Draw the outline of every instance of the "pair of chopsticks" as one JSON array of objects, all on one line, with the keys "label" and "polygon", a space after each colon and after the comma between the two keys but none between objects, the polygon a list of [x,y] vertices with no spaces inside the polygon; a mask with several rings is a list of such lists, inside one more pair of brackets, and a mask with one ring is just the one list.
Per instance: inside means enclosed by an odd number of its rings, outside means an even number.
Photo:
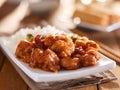
[{"label": "pair of chopsticks", "polygon": [[116,52],[110,48],[103,44],[99,42],[99,44],[101,48],[100,47],[99,52],[112,59],[113,60],[114,60],[119,63],[120,63],[120,54]]},{"label": "pair of chopsticks", "polygon": [[[100,42],[96,42],[99,43],[100,47],[99,52],[111,59],[119,63],[120,63],[120,53],[118,53],[113,50],[104,44]],[[85,34],[84,32],[80,32],[79,30],[75,29],[70,31],[72,31],[72,32],[77,34],[89,37],[91,36]]]}]

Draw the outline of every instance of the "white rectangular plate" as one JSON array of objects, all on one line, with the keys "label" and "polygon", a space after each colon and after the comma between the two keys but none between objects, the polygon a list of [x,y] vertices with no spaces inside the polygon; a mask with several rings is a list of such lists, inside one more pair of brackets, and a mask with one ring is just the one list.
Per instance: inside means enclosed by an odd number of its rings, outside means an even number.
[{"label": "white rectangular plate", "polygon": [[[99,60],[98,65],[89,67],[85,67],[75,70],[61,70],[60,72],[56,73],[49,72],[43,71],[39,69],[34,69],[28,66],[26,63],[22,62],[16,58],[14,53],[17,45],[19,41],[19,40],[24,39],[27,33],[31,33],[35,34],[40,33],[41,28],[37,28],[34,30],[21,30],[14,35],[13,36],[5,37],[0,37],[0,45],[6,54],[10,59],[11,60],[29,77],[36,82],[46,82],[57,81],[61,81],[75,79],[86,76],[86,75],[90,75],[101,72],[107,70],[114,68],[116,65],[116,63],[112,60],[108,58],[103,55],[101,55],[101,59]],[[43,28],[48,30],[42,32],[42,34],[47,33],[45,32],[50,33],[51,33],[52,30],[52,34],[55,28],[47,26],[49,27],[45,28]],[[39,32],[38,31],[37,29],[40,29]],[[48,29],[46,28],[50,28]],[[54,33],[56,33],[55,31]]]},{"label": "white rectangular plate", "polygon": [[116,30],[120,28],[120,22],[118,22],[108,26],[102,26],[93,24],[85,23],[82,22],[76,26],[86,28],[97,31],[110,32]]}]

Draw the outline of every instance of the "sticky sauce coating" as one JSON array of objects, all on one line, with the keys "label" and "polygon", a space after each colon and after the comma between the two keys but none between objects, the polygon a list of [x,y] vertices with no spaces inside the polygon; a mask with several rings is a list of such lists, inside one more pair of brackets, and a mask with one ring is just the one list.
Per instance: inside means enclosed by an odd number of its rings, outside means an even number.
[{"label": "sticky sauce coating", "polygon": [[[69,70],[73,70],[78,69],[83,67],[92,66],[96,65],[97,64],[99,59],[100,59],[100,56],[98,52],[99,46],[97,43],[91,40],[90,40],[86,37],[75,37],[73,36],[69,37],[65,34],[61,34],[49,35],[43,37],[43,36],[38,34],[34,37],[31,35],[29,35],[29,39],[27,36],[27,40],[21,40],[18,45],[15,52],[16,57],[23,61],[23,62],[28,63],[30,67],[34,68],[38,68],[47,71],[54,72],[58,72],[62,69]],[[30,36],[32,36],[32,40],[31,38]]]}]

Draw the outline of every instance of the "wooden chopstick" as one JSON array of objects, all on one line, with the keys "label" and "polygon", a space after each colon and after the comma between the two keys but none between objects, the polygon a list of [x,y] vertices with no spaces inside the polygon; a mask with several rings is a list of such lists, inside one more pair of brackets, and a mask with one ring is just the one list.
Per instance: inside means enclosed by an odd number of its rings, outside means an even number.
[{"label": "wooden chopstick", "polygon": [[113,55],[119,58],[120,60],[120,53],[115,52],[114,50],[108,47],[102,43],[99,42],[100,47]]},{"label": "wooden chopstick", "polygon": [[110,52],[109,52],[106,50],[102,48],[101,49],[100,47],[99,52],[111,59],[119,63],[120,63],[120,58],[114,54],[114,55]]}]

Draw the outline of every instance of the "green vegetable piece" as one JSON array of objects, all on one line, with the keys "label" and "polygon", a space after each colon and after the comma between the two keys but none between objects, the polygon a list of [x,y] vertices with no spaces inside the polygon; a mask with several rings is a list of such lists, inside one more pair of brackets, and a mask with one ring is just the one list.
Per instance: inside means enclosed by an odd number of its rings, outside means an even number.
[{"label": "green vegetable piece", "polygon": [[75,34],[71,36],[71,38],[73,41],[73,42],[77,41],[75,40],[78,39],[80,36],[76,34]]},{"label": "green vegetable piece", "polygon": [[31,42],[34,40],[34,36],[31,34],[27,34],[27,39],[30,43]]}]

